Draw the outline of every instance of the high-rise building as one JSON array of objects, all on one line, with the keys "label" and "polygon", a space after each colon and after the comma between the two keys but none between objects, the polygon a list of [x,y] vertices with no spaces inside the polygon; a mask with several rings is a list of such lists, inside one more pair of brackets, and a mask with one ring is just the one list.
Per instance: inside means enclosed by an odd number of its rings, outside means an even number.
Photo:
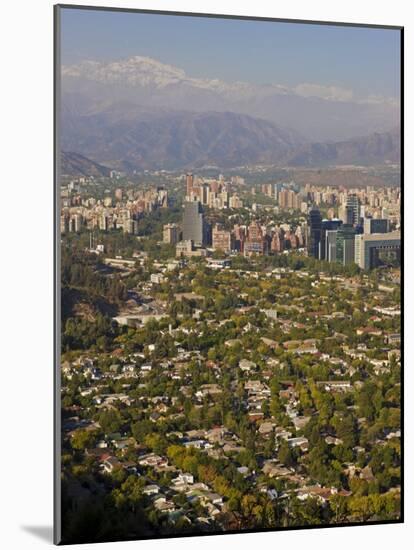
[{"label": "high-rise building", "polygon": [[302,198],[299,194],[294,191],[290,189],[282,189],[278,194],[278,203],[281,208],[300,209],[302,200]]},{"label": "high-rise building", "polygon": [[336,248],[337,230],[327,230],[325,234],[325,260],[329,262],[336,262]]},{"label": "high-rise building", "polygon": [[163,208],[167,208],[168,206],[168,191],[162,187],[158,187],[157,190],[157,195],[156,197],[158,205],[162,207]]},{"label": "high-rise building", "polygon": [[350,225],[356,225],[360,223],[360,215],[361,217],[360,211],[361,207],[360,206],[360,202],[358,196],[354,194],[350,194],[347,198],[345,206],[345,213],[346,219],[343,223]]},{"label": "high-rise building", "polygon": [[69,216],[66,214],[62,214],[60,218],[60,227],[61,233],[65,233],[69,232]]},{"label": "high-rise building", "polygon": [[297,237],[298,241],[298,247],[303,247],[305,242],[305,235],[302,226],[298,226],[296,229],[295,233]]},{"label": "high-rise building", "polygon": [[278,253],[283,251],[284,246],[284,242],[279,233],[280,232],[275,232],[275,233],[272,238],[270,246],[270,251],[273,253]]},{"label": "high-rise building", "polygon": [[187,197],[190,197],[192,193],[193,189],[194,182],[194,178],[193,174],[189,173],[186,176],[186,193]]},{"label": "high-rise building", "polygon": [[204,220],[204,216],[202,207],[199,201],[188,201],[184,203],[184,211],[182,227],[183,229],[183,240],[187,241],[192,240],[196,246],[206,244],[206,228]]},{"label": "high-rise building", "polygon": [[319,258],[319,252],[321,239],[322,219],[320,211],[316,208],[312,208],[308,215],[308,237],[307,241],[308,249],[308,255],[315,258]]},{"label": "high-rise building", "polygon": [[75,214],[73,217],[73,230],[76,232],[80,232],[83,224],[83,216],[80,214]]},{"label": "high-rise building", "polygon": [[208,205],[209,203],[209,193],[210,189],[208,184],[203,183],[200,187],[200,199],[202,204],[204,205]]},{"label": "high-rise building", "polygon": [[248,226],[248,235],[244,245],[244,255],[255,254],[263,254],[265,249],[265,245],[264,241],[262,228],[260,226],[255,220]]},{"label": "high-rise building", "polygon": [[233,245],[235,250],[242,253],[244,252],[244,245],[246,238],[246,233],[245,228],[240,226],[236,224],[233,228],[234,241]]},{"label": "high-rise building", "polygon": [[355,259],[355,238],[356,232],[354,227],[350,224],[344,224],[339,227],[336,233],[336,260],[344,265],[354,263]]},{"label": "high-rise building", "polygon": [[231,252],[231,233],[218,225],[214,225],[212,232],[212,245],[215,250],[221,250],[226,253]]},{"label": "high-rise building", "polygon": [[177,224],[166,224],[163,228],[163,242],[168,244],[172,244],[175,245],[179,240],[179,228]]},{"label": "high-rise building", "polygon": [[103,231],[108,231],[109,227],[109,219],[107,215],[106,214],[102,214],[99,219],[99,229]]},{"label": "high-rise building", "polygon": [[280,207],[281,208],[287,208],[288,202],[288,190],[287,190],[284,189],[279,192],[278,193],[278,204]]},{"label": "high-rise building", "polygon": [[132,218],[128,218],[130,219],[125,220],[124,225],[123,223],[124,233],[132,234],[133,235],[137,233],[138,231],[138,222]]},{"label": "high-rise building", "polygon": [[230,197],[229,202],[229,207],[232,208],[238,209],[243,207],[243,203],[241,199],[235,194],[234,194]]},{"label": "high-rise building", "polygon": [[327,259],[326,254],[326,235],[327,231],[337,230],[341,226],[342,222],[340,219],[323,219],[321,225],[321,236],[319,248],[318,257],[321,261]]},{"label": "high-rise building", "polygon": [[400,264],[401,244],[401,236],[399,231],[382,234],[364,234],[356,235],[355,240],[355,261],[363,270],[372,269],[386,263],[388,263],[391,257],[395,263]]},{"label": "high-rise building", "polygon": [[262,193],[270,197],[273,197],[274,195],[274,188],[273,184],[269,183],[267,183],[261,185],[261,189]]},{"label": "high-rise building", "polygon": [[229,204],[229,193],[226,191],[222,191],[220,195],[221,204],[220,207],[223,208],[228,208]]},{"label": "high-rise building", "polygon": [[285,242],[287,241],[288,244],[290,248],[294,249],[298,248],[298,238],[295,233],[291,232],[287,232],[285,235]]},{"label": "high-rise building", "polygon": [[263,237],[263,233],[262,229],[259,224],[255,221],[254,221],[249,225],[248,230],[248,238],[251,240],[261,240]]}]

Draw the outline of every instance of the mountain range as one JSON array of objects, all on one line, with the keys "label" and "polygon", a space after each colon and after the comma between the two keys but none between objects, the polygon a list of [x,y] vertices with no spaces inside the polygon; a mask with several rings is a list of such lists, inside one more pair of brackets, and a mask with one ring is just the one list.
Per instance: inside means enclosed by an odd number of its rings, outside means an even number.
[{"label": "mountain range", "polygon": [[134,111],[132,107],[126,110],[127,114],[123,117],[123,111],[112,109],[82,117],[71,118],[70,123],[61,122],[64,129],[62,142],[64,149],[70,151],[81,151],[87,156],[98,162],[123,170],[198,168],[208,166],[228,167],[259,163],[276,163],[293,154],[305,141],[295,132],[281,128],[269,122],[234,113],[219,113],[215,112],[195,113],[182,111],[156,112]]},{"label": "mountain range", "polygon": [[[380,164],[399,161],[399,106],[394,101],[381,98],[354,99],[351,92],[340,88],[302,84],[292,88],[274,84],[264,85],[187,77],[183,70],[148,58],[136,56],[126,60],[106,63],[90,61],[62,68],[61,138],[63,151],[80,153],[97,165],[89,167],[98,175],[105,166],[128,172],[149,169],[194,169],[209,166],[226,168],[251,164],[267,164],[299,166],[354,164]],[[73,153],[65,161],[69,171],[83,171],[82,160]]]},{"label": "mountain range", "polygon": [[376,132],[383,132],[399,125],[400,107],[398,101],[392,98],[376,97],[355,97],[352,91],[336,86],[325,86],[305,82],[292,87],[279,84],[259,84],[247,82],[226,82],[220,79],[196,78],[187,75],[182,69],[148,57],[134,56],[127,59],[108,62],[86,60],[74,65],[63,65],[62,70],[63,103],[73,103],[73,93],[79,110],[89,112],[106,104],[131,103],[149,108],[197,112],[235,112],[266,120],[283,127],[293,128],[311,142],[343,140]]},{"label": "mountain range", "polygon": [[88,169],[92,175],[105,175],[105,166],[128,172],[135,170],[175,169],[197,169],[209,166],[227,168],[252,164],[270,164],[288,166],[321,166],[326,165],[399,163],[400,137],[399,129],[337,142],[321,143],[309,143],[297,133],[264,120],[231,112],[223,113],[212,112],[196,113],[181,111],[161,111],[155,112],[123,105],[82,116],[62,115],[62,145],[64,151],[82,151],[84,155],[66,154],[62,167],[73,174],[84,174],[86,169],[84,158],[93,159],[93,163]]}]

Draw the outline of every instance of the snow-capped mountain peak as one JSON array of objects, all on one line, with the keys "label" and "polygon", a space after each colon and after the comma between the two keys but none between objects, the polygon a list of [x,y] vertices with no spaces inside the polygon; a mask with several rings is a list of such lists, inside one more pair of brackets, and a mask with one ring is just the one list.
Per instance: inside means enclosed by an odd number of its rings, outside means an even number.
[{"label": "snow-capped mountain peak", "polygon": [[238,93],[244,96],[251,96],[256,94],[260,91],[266,95],[270,93],[289,93],[289,89],[279,85],[260,86],[245,82],[238,82],[228,83],[216,78],[210,79],[193,78],[187,75],[183,69],[164,63],[149,57],[136,55],[124,60],[108,62],[102,62],[86,60],[74,65],[62,66],[62,76],[85,79],[89,81],[95,81],[104,84],[120,84],[132,87],[141,87],[162,89],[172,85],[185,85],[192,88],[207,90],[226,95],[232,93]]},{"label": "snow-capped mountain peak", "polygon": [[82,78],[109,84],[123,83],[132,86],[150,86],[163,87],[186,79],[185,73],[182,69],[165,64],[151,58],[142,56],[134,56],[125,60],[109,62],[108,63],[86,60],[76,65],[66,66],[62,66],[62,76]]}]

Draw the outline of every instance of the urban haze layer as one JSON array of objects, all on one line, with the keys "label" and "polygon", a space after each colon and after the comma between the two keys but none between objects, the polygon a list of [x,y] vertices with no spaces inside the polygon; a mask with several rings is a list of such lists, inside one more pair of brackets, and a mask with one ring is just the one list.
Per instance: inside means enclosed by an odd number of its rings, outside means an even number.
[{"label": "urban haze layer", "polygon": [[221,19],[60,8],[61,66],[59,86],[61,303],[61,543],[76,543],[317,526],[347,525],[401,520],[401,340],[400,33],[395,29]]}]

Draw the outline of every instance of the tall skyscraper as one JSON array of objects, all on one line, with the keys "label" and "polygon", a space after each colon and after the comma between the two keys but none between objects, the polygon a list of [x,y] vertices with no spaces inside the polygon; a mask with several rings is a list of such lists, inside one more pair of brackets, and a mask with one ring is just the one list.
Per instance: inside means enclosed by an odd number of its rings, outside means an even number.
[{"label": "tall skyscraper", "polygon": [[355,238],[356,232],[354,227],[350,224],[344,224],[337,230],[336,239],[336,260],[344,265],[347,265],[355,261]]},{"label": "tall skyscraper", "polygon": [[187,197],[190,197],[192,193],[193,189],[194,182],[194,178],[193,174],[189,173],[186,176],[186,193]]},{"label": "tall skyscraper", "polygon": [[316,208],[312,208],[308,215],[308,255],[319,259],[319,252],[321,239],[322,219],[320,211]]},{"label": "tall skyscraper", "polygon": [[209,203],[209,193],[210,189],[208,184],[203,183],[200,187],[200,195],[201,203],[204,205],[208,205]]},{"label": "tall skyscraper", "polygon": [[336,248],[337,230],[327,230],[325,236],[325,260],[329,262],[336,262]]},{"label": "tall skyscraper", "polygon": [[361,210],[359,198],[354,194],[348,195],[345,207],[345,212],[346,220],[344,223],[351,225],[356,225],[360,223],[360,208]]},{"label": "tall skyscraper", "polygon": [[339,219],[331,219],[333,220],[323,219],[321,226],[321,237],[319,249],[319,253],[318,258],[321,260],[328,260],[327,255],[327,243],[326,236],[328,231],[333,231],[338,229],[342,225],[342,221]]},{"label": "tall skyscraper", "polygon": [[184,203],[184,211],[182,229],[183,227],[183,240],[188,241],[193,241],[195,245],[202,245],[206,243],[206,230],[203,211],[202,207],[199,201],[188,201]]}]

